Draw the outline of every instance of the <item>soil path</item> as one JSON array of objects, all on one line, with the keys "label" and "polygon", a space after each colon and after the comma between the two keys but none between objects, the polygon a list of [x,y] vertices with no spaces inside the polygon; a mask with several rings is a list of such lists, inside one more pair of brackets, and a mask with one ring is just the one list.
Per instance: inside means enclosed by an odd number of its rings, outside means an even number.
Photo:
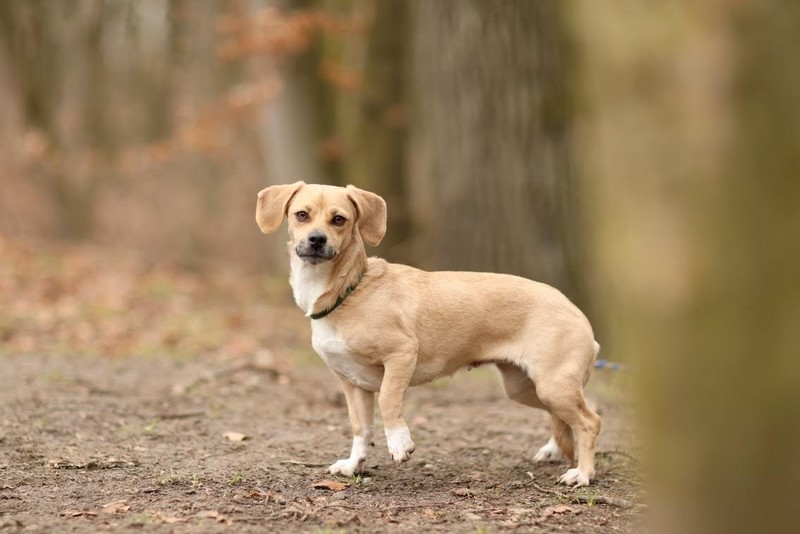
[{"label": "soil path", "polygon": [[[549,421],[547,415],[505,400],[491,371],[480,369],[410,392],[405,411],[418,447],[410,463],[398,468],[392,464],[379,428],[366,476],[340,480],[327,474],[324,466],[348,453],[350,440],[345,407],[334,377],[320,366],[309,364],[279,370],[262,356],[261,360],[245,361],[11,356],[0,358],[0,531],[81,531],[211,532],[235,529],[242,532],[351,531],[481,532],[501,530],[599,532],[636,530],[639,507],[626,508],[626,501],[637,502],[636,470],[630,452],[631,436],[620,394],[625,379],[607,372],[596,372],[591,395],[605,418],[598,454],[598,481],[589,488],[569,490],[553,483],[567,467],[564,463],[534,464],[530,457],[549,437]],[[233,441],[223,436],[228,431],[247,435],[244,441]],[[327,479],[343,484],[314,489],[313,485]]]}]

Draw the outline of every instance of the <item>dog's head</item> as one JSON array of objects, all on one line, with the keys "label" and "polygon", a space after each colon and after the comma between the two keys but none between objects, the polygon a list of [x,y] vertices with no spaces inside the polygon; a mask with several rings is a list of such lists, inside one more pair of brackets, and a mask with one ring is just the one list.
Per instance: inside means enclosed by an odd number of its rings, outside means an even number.
[{"label": "dog's head", "polygon": [[361,240],[373,246],[379,245],[386,231],[387,210],[385,202],[379,195],[350,186],[338,187],[297,182],[293,184],[271,186],[261,191],[258,196],[256,220],[262,232],[269,234],[277,230],[285,218],[289,221],[288,226],[292,250],[304,261],[314,264],[332,260],[345,248]]}]

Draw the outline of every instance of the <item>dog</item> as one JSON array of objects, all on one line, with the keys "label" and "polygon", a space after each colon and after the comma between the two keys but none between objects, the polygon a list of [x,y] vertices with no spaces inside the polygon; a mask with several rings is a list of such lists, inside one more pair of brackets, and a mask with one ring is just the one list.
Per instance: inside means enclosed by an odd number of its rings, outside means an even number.
[{"label": "dog", "polygon": [[398,465],[408,460],[416,448],[402,411],[406,389],[452,374],[464,367],[493,363],[499,371],[506,396],[524,405],[544,409],[551,413],[553,437],[533,458],[538,461],[556,459],[563,453],[572,465],[558,480],[563,484],[586,487],[595,476],[594,455],[601,422],[582,395],[600,348],[587,317],[559,291],[548,285],[511,275],[469,272],[428,272],[366,256],[365,245],[377,246],[386,233],[387,205],[379,195],[357,188],[299,183],[267,187],[258,194],[256,220],[262,232],[272,234],[288,219],[291,288],[295,301],[311,320],[312,347],[341,381],[353,435],[350,457],[332,463],[329,473],[350,476],[362,471],[373,434],[375,393],[384,424],[388,450]]}]

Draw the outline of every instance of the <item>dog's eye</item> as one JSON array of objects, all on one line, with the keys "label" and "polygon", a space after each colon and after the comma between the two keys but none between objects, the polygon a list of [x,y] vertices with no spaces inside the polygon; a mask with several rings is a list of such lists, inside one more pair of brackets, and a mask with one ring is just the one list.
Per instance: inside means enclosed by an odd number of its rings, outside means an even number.
[{"label": "dog's eye", "polygon": [[307,212],[305,211],[297,211],[295,215],[298,221],[307,221],[309,216]]},{"label": "dog's eye", "polygon": [[347,219],[344,217],[340,215],[336,215],[333,219],[332,221],[334,225],[339,226],[340,226],[344,225]]}]

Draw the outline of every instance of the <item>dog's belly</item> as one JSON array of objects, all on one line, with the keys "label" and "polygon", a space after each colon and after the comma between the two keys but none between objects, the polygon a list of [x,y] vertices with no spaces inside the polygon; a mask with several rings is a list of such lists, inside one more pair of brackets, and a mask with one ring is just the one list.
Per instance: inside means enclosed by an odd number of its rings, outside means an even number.
[{"label": "dog's belly", "polygon": [[312,321],[312,346],[331,370],[343,376],[353,384],[363,389],[376,392],[380,390],[383,377],[383,368],[379,366],[364,365],[355,358],[346,343],[329,324],[325,319]]}]

